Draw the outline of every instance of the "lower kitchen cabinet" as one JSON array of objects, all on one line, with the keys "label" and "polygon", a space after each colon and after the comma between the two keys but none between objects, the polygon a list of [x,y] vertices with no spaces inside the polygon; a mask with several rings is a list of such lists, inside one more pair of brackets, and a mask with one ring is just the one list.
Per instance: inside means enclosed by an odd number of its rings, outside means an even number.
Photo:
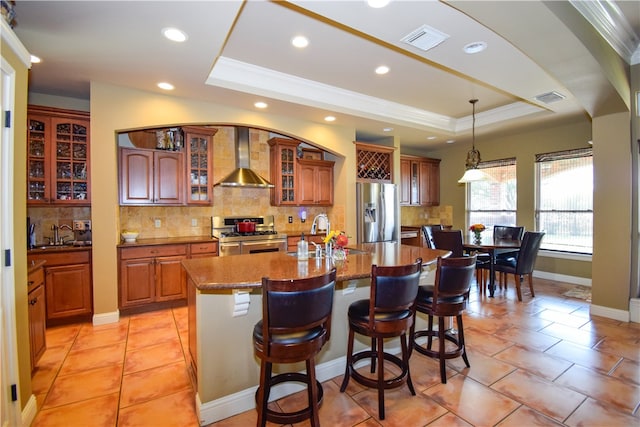
[{"label": "lower kitchen cabinet", "polygon": [[46,310],[47,324],[55,321],[73,318],[90,318],[93,312],[92,299],[91,254],[91,249],[84,250],[73,250],[67,251],[59,250],[48,252],[28,254],[28,262],[43,260],[47,260],[44,268],[45,278]]},{"label": "lower kitchen cabinet", "polygon": [[29,330],[31,357],[31,369],[34,369],[38,361],[46,349],[46,313],[45,290],[45,279],[43,267],[40,267],[29,273],[28,280],[29,291],[28,292],[28,305]]}]

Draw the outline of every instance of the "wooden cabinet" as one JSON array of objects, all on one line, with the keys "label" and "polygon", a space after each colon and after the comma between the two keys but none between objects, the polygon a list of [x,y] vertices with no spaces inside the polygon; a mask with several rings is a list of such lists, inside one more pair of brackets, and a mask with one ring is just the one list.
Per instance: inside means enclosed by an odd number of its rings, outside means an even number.
[{"label": "wooden cabinet", "polygon": [[214,256],[218,256],[218,241],[214,242],[192,243],[191,242],[189,252],[191,258],[205,257]]},{"label": "wooden cabinet", "polygon": [[307,160],[297,159],[298,167],[298,205],[318,205],[329,206],[333,205],[333,176],[334,162],[322,160]]},{"label": "wooden cabinet", "polygon": [[270,146],[270,164],[271,182],[275,185],[271,190],[271,205],[278,206],[297,205],[296,195],[298,188],[296,180],[297,164],[297,148],[300,143],[299,141],[283,138],[272,138],[267,142]]},{"label": "wooden cabinet", "polygon": [[401,156],[400,163],[400,204],[406,206],[432,206],[439,205],[439,164],[440,160],[434,159],[410,156]]},{"label": "wooden cabinet", "polygon": [[142,149],[120,148],[120,162],[119,166],[120,180],[120,205],[184,205],[184,157],[183,152]]},{"label": "wooden cabinet", "polygon": [[182,128],[183,133],[184,131],[187,163],[187,204],[192,205],[211,205],[213,201],[212,183],[212,153],[213,137],[218,130],[214,128],[196,127],[186,126]]},{"label": "wooden cabinet", "polygon": [[34,106],[29,106],[27,122],[27,204],[32,206],[45,205],[90,205],[91,198],[90,175],[89,113],[76,111]]},{"label": "wooden cabinet", "polygon": [[358,182],[374,182],[391,183],[393,178],[393,154],[394,148],[371,144],[356,142],[356,157],[357,167],[356,176]]},{"label": "wooden cabinet", "polygon": [[38,361],[46,349],[46,313],[45,290],[45,277],[43,267],[40,267],[29,273],[28,279],[29,283],[28,300],[29,335],[30,339],[31,361],[31,369],[34,369]]},{"label": "wooden cabinet", "polygon": [[334,162],[330,161],[313,159],[302,159],[298,158],[299,141],[283,138],[271,138],[268,142],[270,146],[270,158],[271,182],[275,185],[271,192],[271,204],[275,206],[294,206],[305,205],[328,206],[333,205],[333,174]]},{"label": "wooden cabinet", "polygon": [[[315,251],[315,246],[310,242],[314,242],[320,245],[324,245],[324,239],[326,235],[325,234],[311,235],[305,234],[305,238],[309,243],[309,251]],[[301,240],[301,235],[287,235],[287,252],[295,252],[297,249],[297,243]]]},{"label": "wooden cabinet", "polygon": [[29,262],[41,260],[47,260],[44,268],[46,297],[46,316],[48,324],[60,320],[74,318],[90,318],[93,312],[92,299],[91,264],[91,249],[59,251],[54,252],[28,254]]},{"label": "wooden cabinet", "polygon": [[187,258],[187,245],[183,244],[173,245],[143,246],[128,248],[120,248],[120,307],[125,308],[138,305],[186,298],[186,277],[182,269],[181,261]]}]

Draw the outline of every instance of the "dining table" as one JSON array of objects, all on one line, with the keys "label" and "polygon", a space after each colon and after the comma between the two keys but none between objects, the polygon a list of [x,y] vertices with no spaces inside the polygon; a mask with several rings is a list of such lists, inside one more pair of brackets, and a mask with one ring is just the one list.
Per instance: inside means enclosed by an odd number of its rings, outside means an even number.
[{"label": "dining table", "polygon": [[489,233],[481,233],[479,241],[472,232],[465,236],[464,235],[463,248],[467,251],[471,252],[475,251],[489,254],[489,297],[494,297],[495,287],[495,263],[497,255],[501,253],[514,252],[519,251],[521,244],[521,240],[504,239],[494,238],[493,234]]}]

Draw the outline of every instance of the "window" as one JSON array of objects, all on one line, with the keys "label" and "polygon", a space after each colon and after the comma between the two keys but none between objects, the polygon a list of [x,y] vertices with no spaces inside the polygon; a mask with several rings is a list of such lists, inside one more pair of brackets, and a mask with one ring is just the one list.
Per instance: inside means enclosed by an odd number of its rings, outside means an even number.
[{"label": "window", "polygon": [[592,149],[588,148],[536,155],[536,229],[546,233],[541,245],[543,249],[592,254],[593,206],[593,158]]},{"label": "window", "polygon": [[480,163],[478,168],[492,179],[491,180],[470,182],[467,186],[467,224],[482,223],[489,229],[493,229],[493,225],[516,225],[517,192],[516,167],[516,158],[505,159]]}]

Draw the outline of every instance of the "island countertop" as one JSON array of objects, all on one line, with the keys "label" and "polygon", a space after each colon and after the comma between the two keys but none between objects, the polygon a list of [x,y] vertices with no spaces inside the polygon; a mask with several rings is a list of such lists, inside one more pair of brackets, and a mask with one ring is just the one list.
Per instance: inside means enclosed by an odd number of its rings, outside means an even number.
[{"label": "island countertop", "polygon": [[297,257],[283,252],[262,253],[217,257],[198,258],[183,260],[182,264],[192,282],[198,290],[244,289],[259,288],[263,277],[269,277],[273,279],[294,279],[325,274],[336,264],[338,281],[358,279],[370,277],[372,265],[393,265],[410,264],[421,256],[424,266],[433,263],[439,256],[444,257],[451,255],[449,251],[428,249],[389,242],[390,243],[371,243],[348,246],[354,250],[347,257],[346,261],[334,263],[330,260],[310,258],[306,261],[298,261]]}]

